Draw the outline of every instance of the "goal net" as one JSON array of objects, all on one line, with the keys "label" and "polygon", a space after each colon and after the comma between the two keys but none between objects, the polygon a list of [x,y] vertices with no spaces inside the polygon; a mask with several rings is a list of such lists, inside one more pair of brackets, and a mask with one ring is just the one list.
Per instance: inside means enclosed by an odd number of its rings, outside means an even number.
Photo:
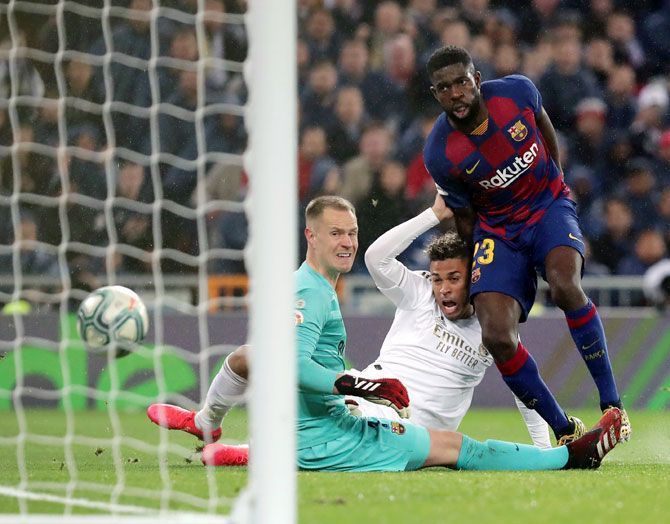
[{"label": "goal net", "polygon": [[[0,3],[0,417],[0,522],[63,521],[72,522],[165,521],[289,523],[295,521],[295,389],[292,274],[297,260],[295,53],[295,0],[121,0],[6,0]],[[167,402],[197,410],[226,355],[245,342],[253,346],[247,406],[231,412],[224,421],[222,442],[253,442],[249,468],[214,468],[201,466],[196,438],[153,426],[144,413],[150,403]],[[124,358],[86,350],[76,331],[76,308],[91,290],[114,283],[136,290],[149,309],[150,331],[142,347]]]}]

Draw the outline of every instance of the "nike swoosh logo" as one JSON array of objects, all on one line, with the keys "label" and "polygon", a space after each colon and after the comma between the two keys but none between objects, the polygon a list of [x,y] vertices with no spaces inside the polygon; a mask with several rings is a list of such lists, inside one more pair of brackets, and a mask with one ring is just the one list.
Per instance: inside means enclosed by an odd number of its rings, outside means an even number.
[{"label": "nike swoosh logo", "polygon": [[580,239],[575,236],[571,233],[569,233],[568,236],[571,239],[581,243],[584,244],[584,242]]},{"label": "nike swoosh logo", "polygon": [[479,160],[469,169],[466,168],[466,172],[468,175],[472,174],[480,162],[482,160]]},{"label": "nike swoosh logo", "polygon": [[590,349],[592,347],[597,343],[598,343],[598,340],[597,340],[592,343],[586,346],[587,345],[583,345],[581,348],[583,351],[586,350]]}]

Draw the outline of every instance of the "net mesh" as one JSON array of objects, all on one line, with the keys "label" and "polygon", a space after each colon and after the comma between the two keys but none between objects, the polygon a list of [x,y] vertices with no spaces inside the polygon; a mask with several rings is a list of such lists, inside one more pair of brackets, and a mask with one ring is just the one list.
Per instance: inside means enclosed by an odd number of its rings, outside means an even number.
[{"label": "net mesh", "polygon": [[[246,58],[245,12],[219,0],[164,0],[27,2],[13,0],[0,4],[0,300],[4,307],[0,330],[0,406],[9,421],[0,431],[0,448],[19,476],[0,480],[0,493],[11,501],[0,513],[30,514],[32,509],[69,515],[85,510],[137,515],[169,510],[219,512],[230,506],[235,492],[221,493],[215,474],[203,467],[197,487],[184,486],[172,465],[196,460],[191,442],[150,426],[140,409],[155,401],[169,401],[194,409],[224,357],[246,338],[245,305],[246,179],[241,165],[247,139],[242,119],[247,97],[242,65]],[[122,284],[137,291],[150,309],[151,328],[146,347],[123,359],[88,353],[77,336],[74,311],[90,290],[108,284]]]}]

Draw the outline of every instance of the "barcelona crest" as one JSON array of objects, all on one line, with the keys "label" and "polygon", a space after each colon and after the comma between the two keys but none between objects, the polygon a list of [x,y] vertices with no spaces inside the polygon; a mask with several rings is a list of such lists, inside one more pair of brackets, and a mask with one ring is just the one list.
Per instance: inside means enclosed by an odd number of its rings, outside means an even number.
[{"label": "barcelona crest", "polygon": [[528,134],[528,130],[526,126],[519,119],[514,125],[507,130],[510,134],[513,140],[519,142],[525,139]]},{"label": "barcelona crest", "polygon": [[475,283],[480,279],[481,275],[481,268],[477,267],[472,270],[471,279],[471,283]]},{"label": "barcelona crest", "polygon": [[392,421],[391,424],[391,432],[399,435],[403,435],[405,433],[405,429],[404,425],[394,421]]}]

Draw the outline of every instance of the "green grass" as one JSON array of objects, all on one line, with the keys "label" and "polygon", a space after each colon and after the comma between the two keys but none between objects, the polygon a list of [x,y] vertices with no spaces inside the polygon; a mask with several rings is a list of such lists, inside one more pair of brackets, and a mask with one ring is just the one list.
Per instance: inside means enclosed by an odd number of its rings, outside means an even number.
[{"label": "green grass", "polygon": [[[667,511],[664,504],[670,484],[670,418],[667,413],[631,412],[634,430],[633,441],[616,449],[598,471],[524,472],[459,472],[438,468],[408,473],[299,473],[299,522],[326,524],[356,521],[376,523],[413,522],[516,522],[667,522]],[[160,466],[155,450],[123,445],[117,449],[125,470],[125,486],[158,490],[168,478],[173,491],[203,497],[213,488],[221,500],[217,510],[227,512],[227,504],[246,483],[246,468],[203,469],[194,451],[195,440],[188,435],[169,433],[171,449]],[[81,489],[73,491],[73,497],[109,502],[117,479],[112,441],[93,440],[71,446],[78,480],[110,485],[105,493]],[[72,478],[62,443],[36,443],[32,438],[24,445],[29,483],[43,482],[68,483]],[[517,412],[509,411],[477,411],[468,414],[461,427],[462,431],[477,439],[495,438],[528,442],[528,436]],[[21,479],[16,448],[7,438],[17,435],[19,422],[13,412],[4,412],[0,432],[0,485],[16,486]],[[97,439],[110,439],[113,435],[111,418],[104,412],[79,412],[72,418],[74,433]],[[33,435],[66,436],[66,419],[62,412],[29,410],[25,414],[27,429]],[[118,416],[122,435],[154,446],[160,443],[160,431],[140,413],[123,413]],[[245,411],[234,411],[226,418],[225,435],[232,441],[245,438],[246,430]],[[64,505],[40,501],[26,501],[31,512],[62,513]],[[116,503],[158,507],[160,500],[121,494]],[[0,513],[19,513],[18,499],[0,495]],[[172,497],[168,503],[171,508],[192,511],[196,508],[183,498]],[[577,412],[587,423],[595,421],[597,414],[593,412]],[[65,494],[63,490],[32,487],[33,491]],[[95,513],[91,508],[73,508],[74,513]]]}]

